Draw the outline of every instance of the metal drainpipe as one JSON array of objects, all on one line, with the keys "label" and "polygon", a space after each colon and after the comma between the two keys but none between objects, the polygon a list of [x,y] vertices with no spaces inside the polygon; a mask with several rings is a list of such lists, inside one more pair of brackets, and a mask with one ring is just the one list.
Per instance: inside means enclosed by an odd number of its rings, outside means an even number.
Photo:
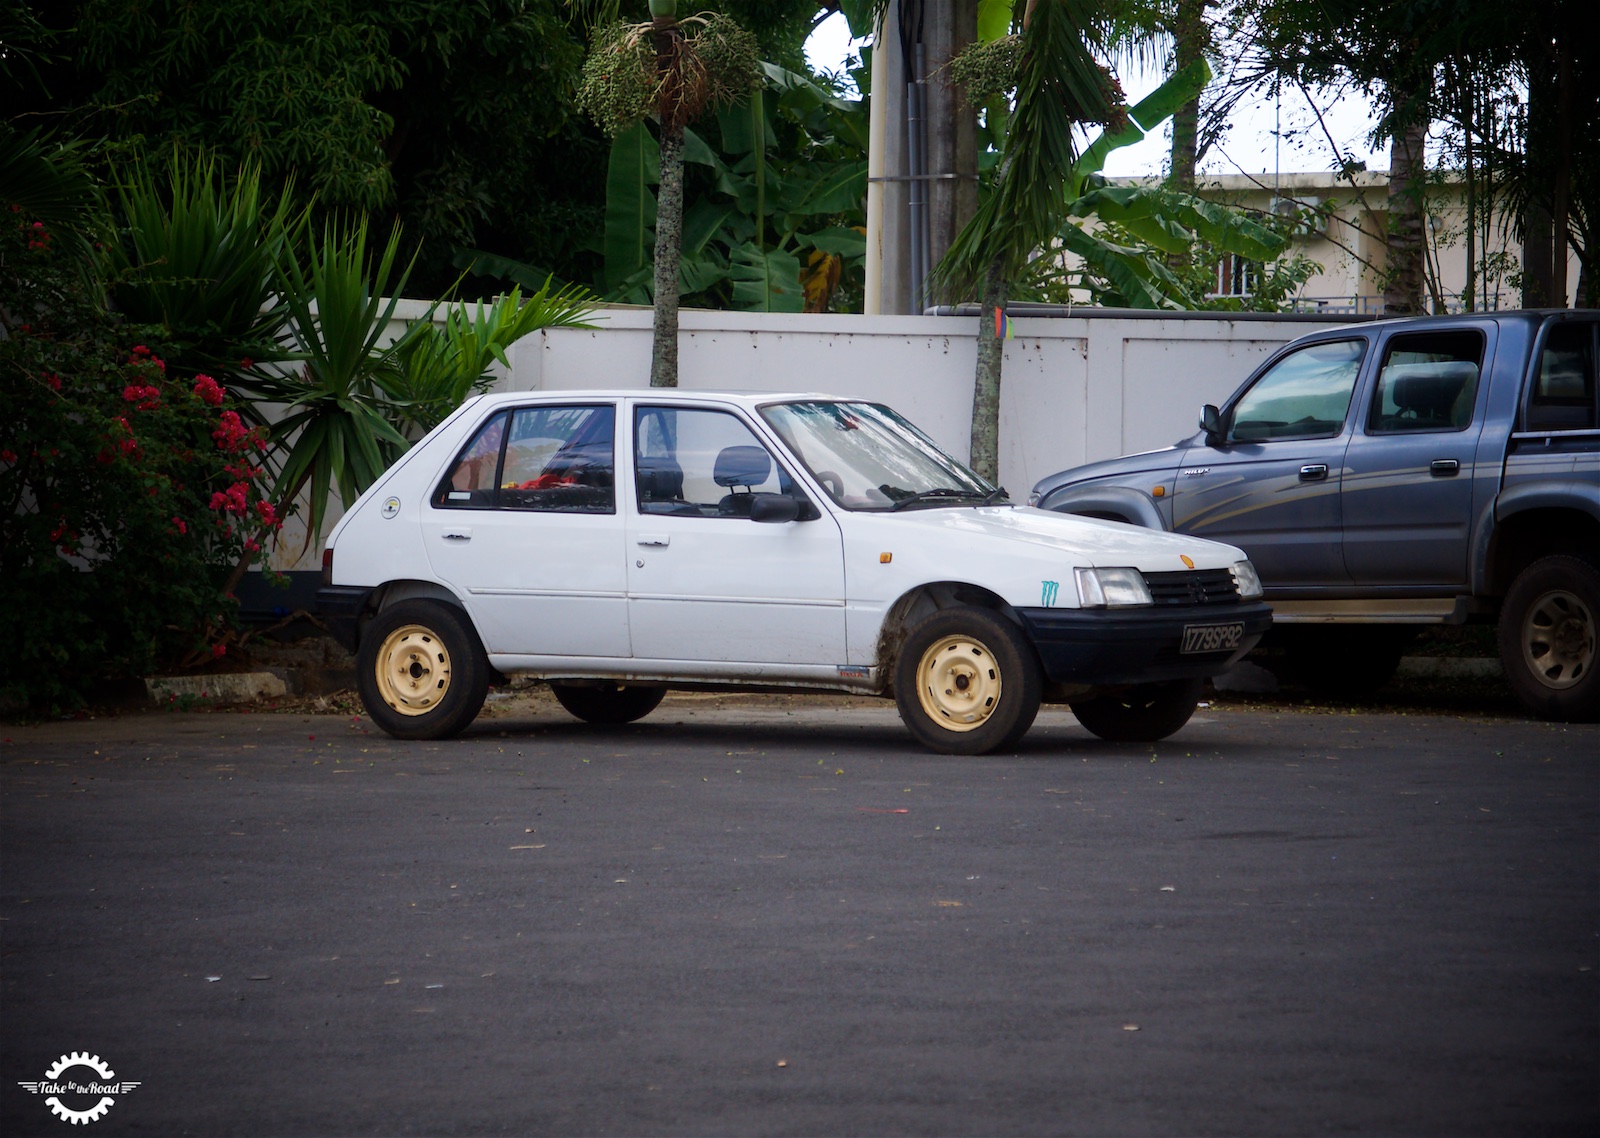
[{"label": "metal drainpipe", "polygon": [[926,181],[926,158],[924,81],[925,65],[923,42],[924,0],[902,0],[900,19],[900,43],[906,76],[907,184],[909,255],[908,259],[910,311],[916,314],[925,307],[926,278],[929,272],[928,195]]}]

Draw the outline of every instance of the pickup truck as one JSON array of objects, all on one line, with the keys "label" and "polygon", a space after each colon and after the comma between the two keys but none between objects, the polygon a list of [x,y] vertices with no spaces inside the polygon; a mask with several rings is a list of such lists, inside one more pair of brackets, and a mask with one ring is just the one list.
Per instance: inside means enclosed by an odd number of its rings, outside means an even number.
[{"label": "pickup truck", "polygon": [[1405,645],[1423,624],[1495,621],[1504,674],[1520,700],[1538,716],[1568,721],[1600,720],[1600,400],[1595,369],[1600,353],[1600,312],[1521,311],[1388,320],[1318,331],[1277,350],[1223,405],[1203,408],[1199,433],[1168,448],[1079,467],[1040,480],[1028,501],[1040,507],[1211,538],[1244,548],[1257,568],[1274,611],[1273,635],[1302,679],[1324,691],[1372,691],[1392,675]]}]

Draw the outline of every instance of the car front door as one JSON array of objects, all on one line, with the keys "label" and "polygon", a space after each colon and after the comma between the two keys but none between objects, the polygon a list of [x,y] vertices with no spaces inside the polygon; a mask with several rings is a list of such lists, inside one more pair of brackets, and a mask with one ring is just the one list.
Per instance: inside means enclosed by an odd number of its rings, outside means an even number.
[{"label": "car front door", "polygon": [[424,540],[436,575],[463,596],[489,653],[568,656],[626,657],[630,654],[624,564],[624,528],[617,502],[614,453],[616,409],[610,402],[529,406],[501,411],[481,426],[448,470],[423,513]]},{"label": "car front door", "polygon": [[1179,470],[1173,497],[1174,529],[1240,546],[1248,553],[1269,588],[1324,587],[1349,583],[1341,551],[1340,487],[1347,443],[1346,425],[1367,342],[1363,337],[1307,345],[1280,358],[1233,403],[1224,416],[1220,438],[1188,448]]},{"label": "car front door", "polygon": [[[1476,328],[1397,334],[1384,346],[1382,364],[1365,414],[1351,440],[1341,492],[1346,566],[1356,584],[1464,586],[1467,581],[1477,450],[1484,418],[1478,410],[1481,368],[1487,354],[1484,333]],[[1486,476],[1498,480],[1499,469],[1491,465]]]},{"label": "car front door", "polygon": [[727,410],[640,404],[633,411],[634,505],[627,515],[627,578],[632,649],[636,660],[765,664],[839,665],[846,660],[842,535],[832,516],[807,502],[803,520],[770,523],[751,520],[750,507],[756,493],[800,494],[788,471],[742,419]]}]

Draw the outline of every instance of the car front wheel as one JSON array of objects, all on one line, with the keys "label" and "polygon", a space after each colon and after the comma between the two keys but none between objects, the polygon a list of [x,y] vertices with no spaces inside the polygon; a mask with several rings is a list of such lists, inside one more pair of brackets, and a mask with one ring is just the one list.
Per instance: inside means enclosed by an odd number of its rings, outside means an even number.
[{"label": "car front wheel", "polygon": [[1506,596],[1500,619],[1498,638],[1503,668],[1514,692],[1526,707],[1541,717],[1561,721],[1590,722],[1600,718],[1600,570],[1577,557],[1552,556],[1535,561],[1516,578]]},{"label": "car front wheel", "polygon": [[1112,742],[1152,742],[1166,738],[1182,728],[1193,715],[1203,688],[1203,680],[1195,679],[1137,685],[1117,694],[1103,695],[1071,703],[1071,710],[1082,726],[1098,737]]},{"label": "car front wheel", "polygon": [[1032,649],[1016,626],[987,609],[963,607],[938,611],[914,627],[905,640],[895,669],[894,690],[900,717],[917,740],[932,751],[945,754],[981,754],[1012,745],[1026,733],[1037,715],[1042,691],[1041,673]]},{"label": "car front wheel", "polygon": [[370,717],[386,733],[402,739],[441,739],[459,734],[479,713],[488,692],[490,669],[483,647],[465,612],[451,605],[429,600],[409,600],[382,609],[364,631],[357,659],[357,687]]},{"label": "car front wheel", "polygon": [[646,716],[660,704],[667,690],[659,686],[623,686],[608,682],[596,685],[553,683],[549,685],[557,700],[569,713],[586,722],[599,725],[619,725],[633,722]]}]

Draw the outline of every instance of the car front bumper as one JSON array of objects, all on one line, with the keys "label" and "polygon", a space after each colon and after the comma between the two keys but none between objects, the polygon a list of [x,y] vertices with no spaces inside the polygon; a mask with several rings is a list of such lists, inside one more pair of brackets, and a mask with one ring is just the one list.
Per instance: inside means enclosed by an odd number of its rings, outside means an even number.
[{"label": "car front bumper", "polygon": [[[1126,610],[1030,608],[1016,610],[1051,682],[1103,685],[1134,684],[1207,677],[1223,671],[1253,648],[1272,624],[1272,608],[1263,602],[1186,606],[1161,606]],[[1237,624],[1243,625],[1238,643],[1220,650],[1183,652],[1185,631]]]}]

